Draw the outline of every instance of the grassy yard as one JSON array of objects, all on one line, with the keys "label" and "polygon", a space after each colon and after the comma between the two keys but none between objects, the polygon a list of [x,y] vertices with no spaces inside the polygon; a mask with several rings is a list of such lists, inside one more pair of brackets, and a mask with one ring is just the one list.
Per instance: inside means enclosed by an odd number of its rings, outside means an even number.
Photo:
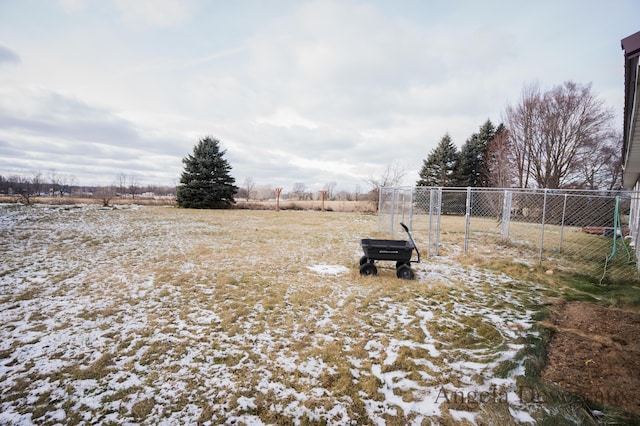
[{"label": "grassy yard", "polygon": [[[133,206],[104,209],[94,206],[0,205],[0,424],[120,424],[133,421],[148,424],[455,424],[462,423],[493,424],[570,421],[590,418],[583,402],[558,398],[534,399],[546,330],[536,324],[545,314],[545,297],[558,295],[560,290],[538,270],[526,271],[524,279],[514,278],[520,263],[505,260],[501,273],[485,267],[482,260],[463,262],[446,255],[414,265],[416,281],[397,280],[392,264],[380,263],[378,277],[359,276],[360,238],[376,237],[377,216],[353,212],[223,210],[219,211]],[[425,244],[425,236],[417,234],[417,245]]]}]

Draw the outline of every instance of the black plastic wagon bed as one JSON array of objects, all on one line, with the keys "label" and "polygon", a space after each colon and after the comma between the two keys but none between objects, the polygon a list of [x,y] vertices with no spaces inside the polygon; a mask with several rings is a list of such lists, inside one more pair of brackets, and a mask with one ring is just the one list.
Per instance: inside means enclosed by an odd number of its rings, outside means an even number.
[{"label": "black plastic wagon bed", "polygon": [[[370,239],[361,239],[360,243],[364,253],[360,260],[360,273],[363,275],[377,275],[377,269],[375,265],[375,261],[396,261],[396,274],[398,278],[409,279],[414,279],[414,273],[409,264],[420,262],[420,254],[406,225],[402,222],[401,225],[407,233],[410,241],[404,240]],[[417,252],[417,260],[412,260],[413,250]]]},{"label": "black plastic wagon bed", "polygon": [[401,240],[364,239],[362,239],[361,244],[364,254],[367,258],[375,260],[410,261],[414,247],[409,241]]}]

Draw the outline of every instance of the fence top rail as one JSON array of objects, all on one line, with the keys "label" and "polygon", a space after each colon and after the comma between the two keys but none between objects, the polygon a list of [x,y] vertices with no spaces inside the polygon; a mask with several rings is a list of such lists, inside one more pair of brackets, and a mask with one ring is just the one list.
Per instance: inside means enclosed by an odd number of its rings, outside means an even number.
[{"label": "fence top rail", "polygon": [[609,198],[617,196],[628,198],[633,198],[640,197],[639,193],[635,191],[621,190],[597,190],[575,189],[555,189],[533,188],[502,188],[480,187],[448,187],[426,186],[399,186],[395,187],[382,187],[381,190],[385,192],[392,191],[420,191],[437,190],[449,192],[465,192],[470,189],[473,192],[504,192],[506,191],[514,193],[535,194],[562,195],[592,197],[605,197]]}]

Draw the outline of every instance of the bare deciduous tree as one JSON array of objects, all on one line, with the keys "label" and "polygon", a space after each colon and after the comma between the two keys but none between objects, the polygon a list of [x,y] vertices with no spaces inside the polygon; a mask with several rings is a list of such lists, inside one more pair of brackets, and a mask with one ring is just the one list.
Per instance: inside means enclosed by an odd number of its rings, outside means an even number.
[{"label": "bare deciduous tree", "polygon": [[301,182],[298,182],[294,184],[292,192],[297,199],[301,200],[307,196],[307,185]]},{"label": "bare deciduous tree", "polygon": [[116,178],[116,184],[118,188],[118,191],[121,198],[125,196],[126,192],[127,184],[127,177],[125,173],[120,173]]},{"label": "bare deciduous tree", "polygon": [[525,86],[519,105],[506,107],[506,122],[509,132],[509,140],[512,146],[513,158],[516,167],[518,184],[522,187],[529,187],[532,183],[541,188],[558,188],[571,184],[580,173],[579,155],[587,150],[599,149],[600,145],[607,140],[610,133],[612,114],[599,99],[592,94],[590,85],[580,85],[573,82],[566,82],[542,94],[536,84]]},{"label": "bare deciduous tree", "polygon": [[335,195],[336,194],[334,194],[337,183],[332,181],[325,184],[323,189],[326,191],[326,197],[329,201],[330,200],[334,199]]},{"label": "bare deciduous tree", "polygon": [[43,179],[41,171],[34,171],[27,175],[14,175],[7,178],[0,176],[0,193],[5,194],[13,195],[14,202],[21,202],[27,205],[33,204],[37,196],[41,195]]},{"label": "bare deciduous tree", "polygon": [[372,187],[370,201],[374,203],[377,209],[381,188],[398,186],[402,181],[406,173],[405,169],[400,166],[396,161],[387,165],[383,173],[378,177],[371,176],[367,181]]},{"label": "bare deciduous tree", "polygon": [[576,177],[573,186],[583,189],[595,190],[600,189],[612,190],[620,187],[622,182],[622,170],[623,162],[621,153],[622,151],[622,134],[619,132],[613,132],[607,140],[594,142],[581,151],[577,156],[576,160],[579,173]]},{"label": "bare deciduous tree", "polygon": [[512,150],[512,157],[516,170],[517,187],[524,188],[529,187],[529,179],[531,172],[532,132],[537,125],[536,121],[537,111],[540,95],[540,90],[537,83],[524,86],[521,96],[520,103],[514,106],[507,105],[505,114],[506,116],[505,120],[508,131],[509,138],[508,142]]},{"label": "bare deciduous tree", "polygon": [[254,189],[254,193],[253,198],[259,200],[265,200],[274,199],[275,197],[275,193],[274,188],[268,185],[263,185],[265,186],[256,186]]},{"label": "bare deciduous tree", "polygon": [[387,165],[384,171],[380,176],[376,177],[371,176],[367,181],[373,188],[374,190],[378,190],[384,187],[391,187],[399,185],[406,174],[406,171],[396,162]]},{"label": "bare deciduous tree", "polygon": [[113,184],[109,186],[96,188],[94,193],[94,197],[102,201],[102,207],[109,207],[111,201],[116,195],[116,188]]},{"label": "bare deciduous tree", "polygon": [[71,175],[66,175],[58,173],[55,169],[49,169],[49,177],[51,185],[51,192],[53,196],[63,197],[66,193],[70,193],[71,189],[75,184],[75,177]]},{"label": "bare deciduous tree", "polygon": [[33,190],[34,194],[39,195],[43,192],[42,187],[44,183],[43,176],[42,178],[42,173],[39,171],[37,171],[32,173],[32,177],[31,178]]},{"label": "bare deciduous tree", "polygon": [[502,188],[510,188],[514,183],[514,177],[515,175],[512,163],[512,152],[506,128],[500,124],[495,135],[488,144],[486,156],[484,163],[486,167],[484,179],[487,183],[489,187]]},{"label": "bare deciduous tree", "polygon": [[140,185],[135,175],[130,175],[128,178],[128,190],[131,195],[132,199],[135,199],[135,194],[139,191],[139,187]]},{"label": "bare deciduous tree", "polygon": [[244,186],[246,190],[246,201],[250,201],[248,200],[255,195],[255,183],[252,177],[247,177],[244,182]]},{"label": "bare deciduous tree", "polygon": [[604,185],[609,190],[622,189],[623,179],[623,168],[624,164],[623,157],[621,154],[623,145],[623,135],[619,132],[613,137],[612,144],[605,147],[604,151],[605,159],[607,154],[612,161],[604,162],[604,170],[606,171]]},{"label": "bare deciduous tree", "polygon": [[22,201],[26,205],[31,205],[34,201],[38,194],[38,188],[41,184],[41,174],[38,170],[38,172],[33,172],[30,177],[24,176],[19,176],[16,178],[16,182],[19,189],[19,195]]}]

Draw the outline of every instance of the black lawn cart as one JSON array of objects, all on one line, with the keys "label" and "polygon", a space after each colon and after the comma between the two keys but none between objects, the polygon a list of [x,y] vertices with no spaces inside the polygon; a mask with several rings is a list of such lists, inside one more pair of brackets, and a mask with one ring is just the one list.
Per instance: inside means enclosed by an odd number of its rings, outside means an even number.
[{"label": "black lawn cart", "polygon": [[[415,275],[410,266],[411,263],[420,263],[420,254],[414,242],[408,227],[402,222],[401,225],[408,235],[410,241],[402,240],[362,239],[360,243],[365,254],[360,259],[360,275],[377,275],[377,269],[374,262],[378,260],[391,261],[396,261],[396,277],[404,279],[413,279]],[[412,255],[414,249],[417,254],[417,260],[412,260]]]}]

